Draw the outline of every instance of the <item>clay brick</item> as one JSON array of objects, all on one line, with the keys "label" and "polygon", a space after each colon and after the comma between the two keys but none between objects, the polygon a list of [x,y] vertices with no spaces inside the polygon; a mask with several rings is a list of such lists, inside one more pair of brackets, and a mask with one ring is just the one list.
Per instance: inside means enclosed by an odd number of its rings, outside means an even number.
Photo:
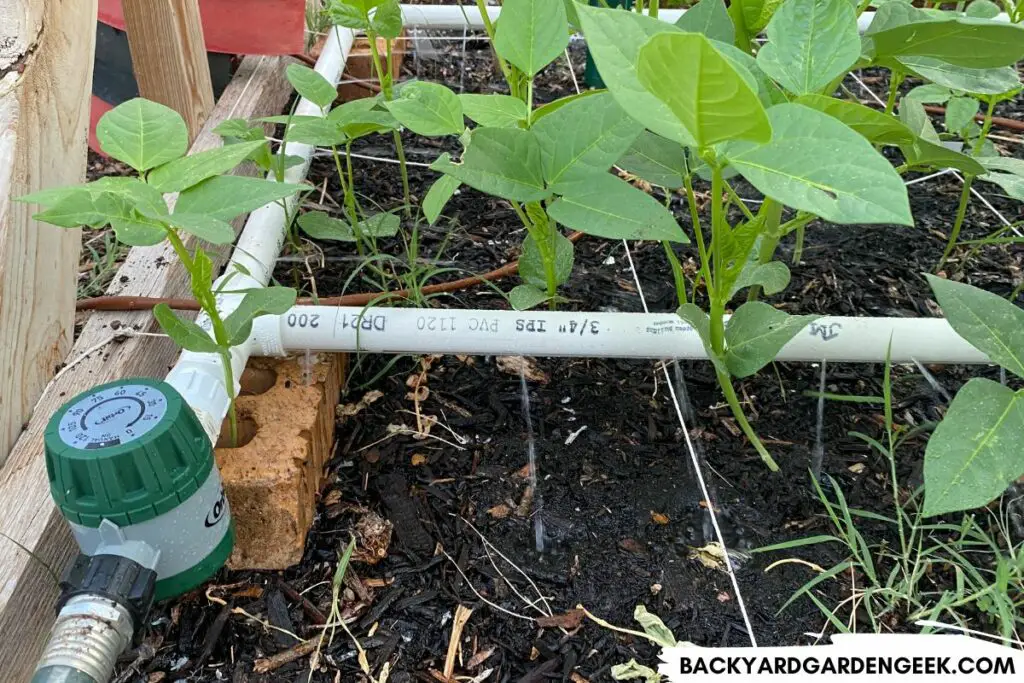
[{"label": "clay brick", "polygon": [[340,354],[315,355],[309,386],[304,373],[302,358],[272,359],[252,359],[242,379],[242,395],[236,401],[239,424],[239,444],[238,448],[224,447],[224,434],[215,452],[236,527],[236,545],[227,565],[233,569],[284,569],[299,562],[303,554],[305,539],[313,520],[317,494],[333,444],[336,406],[345,366],[345,356]]}]

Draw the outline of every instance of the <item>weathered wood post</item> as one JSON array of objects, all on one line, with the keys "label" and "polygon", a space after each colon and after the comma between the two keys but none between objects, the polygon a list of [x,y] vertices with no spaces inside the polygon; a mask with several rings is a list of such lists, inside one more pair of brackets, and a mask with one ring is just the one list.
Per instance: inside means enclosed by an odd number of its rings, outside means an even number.
[{"label": "weathered wood post", "polygon": [[200,16],[198,0],[121,0],[134,71],[141,96],[168,106],[182,115],[188,127],[191,139],[195,139],[214,106],[214,95]]},{"label": "weathered wood post", "polygon": [[0,0],[0,369],[0,461],[2,465],[42,391],[72,345],[80,234],[78,230],[66,230],[38,223],[31,218],[37,207],[11,201],[16,197],[45,188],[78,183],[84,179],[97,1],[49,2],[45,0]]}]

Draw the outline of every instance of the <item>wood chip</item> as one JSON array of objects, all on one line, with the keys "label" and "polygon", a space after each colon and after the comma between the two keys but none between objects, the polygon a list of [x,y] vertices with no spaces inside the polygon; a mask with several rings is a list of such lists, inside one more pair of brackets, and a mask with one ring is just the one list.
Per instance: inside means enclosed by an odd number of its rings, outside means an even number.
[{"label": "wood chip", "polygon": [[548,616],[538,617],[536,620],[537,625],[543,628],[562,628],[570,631],[579,627],[584,617],[584,613],[582,609],[574,609],[564,613]]},{"label": "wood chip", "polygon": [[668,516],[658,512],[652,511],[650,513],[652,521],[657,524],[662,525],[667,525],[671,522]]},{"label": "wood chip", "polygon": [[474,669],[480,666],[484,662],[494,653],[495,649],[493,646],[479,651],[475,653],[466,664],[466,669]]},{"label": "wood chip", "polygon": [[512,512],[511,507],[505,504],[498,504],[487,510],[487,514],[494,519],[506,519]]},{"label": "wood chip", "polygon": [[427,463],[428,459],[426,455],[420,453],[416,453],[411,456],[411,462],[412,466],[421,466]]},{"label": "wood chip", "polygon": [[461,635],[466,623],[472,614],[473,610],[460,604],[456,609],[453,621],[451,637],[450,638],[443,672],[446,679],[450,679],[454,673],[455,661],[456,656],[460,648]]}]

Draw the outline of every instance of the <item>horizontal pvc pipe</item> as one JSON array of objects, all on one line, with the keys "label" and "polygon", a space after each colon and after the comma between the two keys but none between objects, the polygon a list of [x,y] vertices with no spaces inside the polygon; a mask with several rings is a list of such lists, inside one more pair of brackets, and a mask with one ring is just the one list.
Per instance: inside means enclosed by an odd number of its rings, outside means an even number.
[{"label": "horizontal pvc pipe", "polygon": [[[463,3],[461,7],[457,5],[401,5],[404,22],[407,27],[419,27],[435,29],[454,30],[466,28],[479,31],[485,27],[478,7]],[[668,23],[675,23],[687,11],[683,9],[661,9],[658,18]],[[875,12],[865,11],[858,19],[859,28],[863,33],[873,20]],[[490,7],[486,8],[492,22],[498,18],[501,7]],[[995,20],[1009,22],[1008,16],[1003,12]]]},{"label": "horizontal pvc pipe", "polygon": [[[232,398],[238,393],[240,377],[250,356],[251,342],[231,348],[230,356],[235,386],[226,387],[222,359],[216,354],[183,351],[167,377],[167,382],[175,387],[196,413],[211,441],[216,442]],[[286,200],[287,209],[279,203],[268,204],[250,214],[223,275],[214,282],[215,292],[226,284],[226,289],[236,291],[264,287],[268,283],[285,238],[286,218],[294,209],[296,198],[292,196]],[[330,32],[314,69],[334,85],[339,81],[354,39],[351,29],[339,28]],[[306,144],[286,143],[284,154],[301,158],[303,162],[285,170],[285,182],[300,183],[305,180],[314,148]],[[224,318],[235,310],[243,298],[244,294],[224,293],[217,296],[218,311]],[[296,115],[324,116],[322,108],[303,98],[296,106]],[[209,317],[200,312],[195,322],[208,331],[213,330]],[[276,180],[272,172],[267,180]]]},{"label": "horizontal pvc pipe", "polygon": [[[546,312],[300,306],[281,316],[258,319],[260,341],[254,342],[253,355],[280,355],[287,351],[365,352],[384,353],[561,356],[586,357],[707,359],[703,345],[694,328],[673,314]],[[884,362],[891,338],[892,362],[987,364],[992,361],[961,338],[943,318],[822,317],[804,328],[777,355],[779,361]]]}]

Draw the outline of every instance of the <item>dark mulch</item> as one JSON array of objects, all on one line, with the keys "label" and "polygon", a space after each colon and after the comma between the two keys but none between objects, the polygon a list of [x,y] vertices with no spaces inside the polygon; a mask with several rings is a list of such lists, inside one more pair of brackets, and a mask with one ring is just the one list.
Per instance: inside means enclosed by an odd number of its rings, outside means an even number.
[{"label": "dark mulch", "polygon": [[[535,511],[522,470],[528,460],[519,375],[504,373],[492,357],[435,359],[426,377],[430,393],[418,409],[439,419],[430,433],[460,446],[402,435],[388,436],[388,424],[416,425],[406,380],[421,368],[419,359],[360,358],[340,402],[354,402],[373,389],[384,396],[341,426],[303,563],[283,573],[222,572],[212,592],[236,607],[306,639],[318,633],[316,621],[330,611],[331,581],[338,555],[353,530],[362,530],[360,546],[371,543],[365,528],[375,513],[395,525],[387,556],[376,565],[354,562],[343,606],[376,674],[385,660],[391,663],[391,681],[434,680],[428,672],[443,669],[457,605],[472,607],[455,672],[471,676],[493,667],[488,681],[609,680],[609,666],[630,659],[656,664],[653,647],[589,623],[567,633],[498,611],[482,598],[520,615],[537,616],[521,597],[537,598],[523,570],[557,614],[581,605],[615,624],[632,627],[632,611],[640,603],[663,618],[678,638],[704,645],[743,645],[748,642],[734,590],[725,572],[702,565],[691,554],[715,538],[664,377],[655,362],[590,359],[538,359],[535,365],[549,380],[529,383],[529,400],[537,451],[544,550],[537,553]],[[783,468],[771,476],[735,427],[706,363],[682,363],[676,388],[686,391],[690,430],[730,548],[738,551],[829,530],[806,473],[814,444],[815,402],[802,393],[818,386],[818,368],[780,363],[739,384],[754,424]],[[792,311],[850,315],[933,316],[938,311],[921,273],[932,269],[942,250],[961,186],[946,175],[910,188],[918,227],[812,225],[802,261],[793,267],[793,283],[774,303]],[[307,681],[308,656],[267,674],[254,673],[254,661],[292,648],[296,641],[195,593],[156,608],[138,670],[120,680]],[[517,256],[522,233],[508,205],[464,189],[447,208],[448,221],[423,230],[423,258],[471,272],[485,272]],[[879,436],[881,407],[830,403],[825,412],[823,473],[836,476],[852,505],[884,513],[892,511],[886,461],[846,434],[853,429]],[[737,577],[759,641],[762,645],[810,643],[826,622],[808,601],[776,614],[792,592],[814,575],[806,566],[789,564],[764,572],[773,557],[757,556],[741,564]],[[578,243],[576,270],[565,291],[571,309],[637,311],[643,307],[621,243],[587,238]],[[993,247],[966,264],[954,260],[946,273],[1003,295],[1010,293],[1024,263],[1020,248]],[[281,263],[278,280],[326,295],[339,293],[352,272],[351,249],[322,243],[325,266]],[[483,92],[496,84],[486,50],[470,50],[464,72],[458,59],[419,57],[412,74]],[[920,375],[898,372],[896,418],[908,426],[940,419],[946,402]],[[644,294],[652,311],[674,308],[671,279],[659,244],[630,245]],[[358,188],[385,208],[402,200],[396,166],[357,160]],[[339,632],[322,653],[313,681],[357,680],[359,668],[351,641]],[[829,391],[878,395],[881,365],[838,365],[827,369]],[[482,286],[432,303],[448,307],[497,308],[507,304]],[[405,136],[409,159],[428,162],[453,143]],[[901,452],[900,475],[904,486],[916,477],[925,441],[918,438]],[[995,216],[974,202],[964,235],[977,238],[997,228]],[[953,393],[966,378],[992,371],[965,367],[934,368],[938,382]],[[567,69],[554,69],[537,95],[542,101],[571,91]],[[807,548],[793,553],[826,567],[842,558],[839,547]],[[991,186],[981,188],[1010,220],[1022,218],[1022,205],[999,198]],[[834,602],[848,594],[846,578],[822,586],[823,600]],[[360,153],[393,157],[387,139],[362,141]],[[411,173],[415,195],[421,196],[436,174],[417,167]],[[321,159],[310,174],[314,183],[332,177],[332,165]],[[490,552],[470,523],[519,569]],[[387,253],[404,253],[398,241],[382,245]],[[884,540],[884,529],[868,526],[871,539]],[[486,650],[490,656],[470,669],[469,660]],[[783,243],[781,258],[792,256],[792,240]],[[679,253],[691,265],[695,255],[688,247]],[[349,291],[369,286],[357,276]],[[678,200],[674,205],[683,224],[687,216]],[[740,185],[741,196],[756,197],[753,189]]]}]

